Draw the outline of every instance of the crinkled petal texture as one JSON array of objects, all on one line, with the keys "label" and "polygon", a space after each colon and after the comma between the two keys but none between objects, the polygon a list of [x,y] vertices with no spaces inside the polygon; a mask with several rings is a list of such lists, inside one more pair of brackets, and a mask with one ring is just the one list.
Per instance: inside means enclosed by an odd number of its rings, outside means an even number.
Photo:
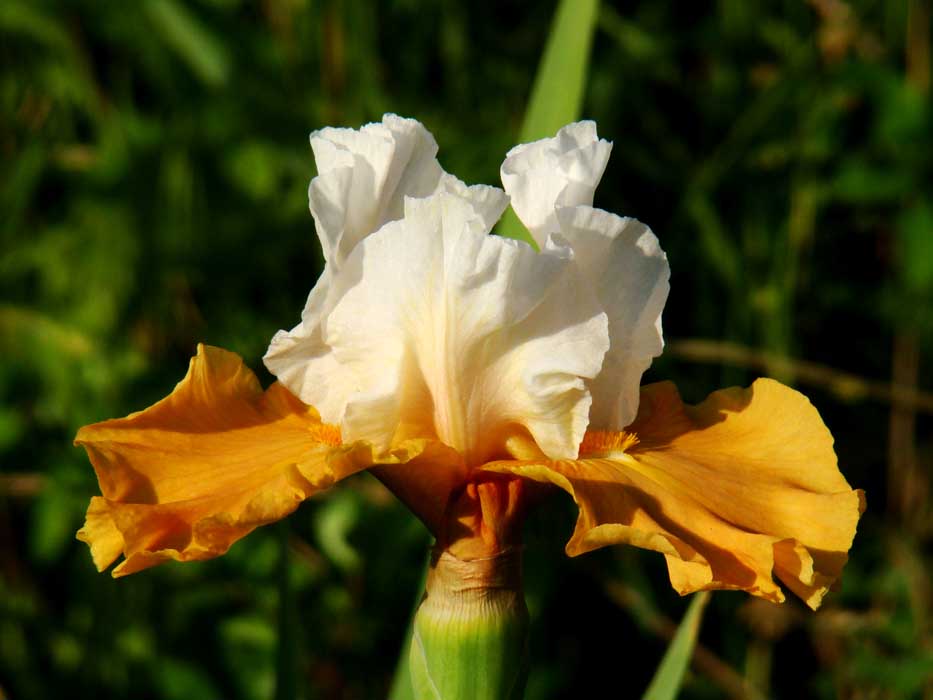
[{"label": "crinkled petal texture", "polygon": [[641,376],[663,349],[661,314],[668,295],[670,274],[667,260],[654,234],[643,224],[592,207],[594,192],[604,171],[612,145],[598,138],[594,122],[579,122],[562,128],[555,137],[518,146],[510,151],[501,169],[501,177],[516,213],[540,245],[545,245],[549,237],[557,235],[571,245],[582,277],[592,285],[609,319],[610,347],[599,375],[590,385],[593,401],[589,426],[605,430],[621,430],[636,417]]},{"label": "crinkled petal texture", "polygon": [[319,175],[312,180],[309,190],[310,207],[326,259],[331,266],[339,268],[359,241],[388,222],[402,217],[404,196],[425,197],[436,191],[445,175],[436,159],[437,145],[432,135],[418,121],[387,114],[380,123],[369,124],[358,130],[329,127],[312,133],[310,139]]},{"label": "crinkled petal texture", "polygon": [[340,423],[345,439],[370,441],[383,450],[408,437],[437,439],[458,451],[468,465],[476,465],[501,454],[507,434],[527,430],[548,456],[573,458],[586,429],[590,398],[585,382],[596,376],[608,346],[607,320],[590,288],[579,278],[570,248],[553,244],[540,254],[522,243],[488,235],[489,228],[507,204],[504,194],[494,188],[477,187],[406,201],[404,218],[388,224],[359,243],[332,284],[339,299],[327,319],[320,346],[303,350],[298,367],[269,364],[287,386],[319,410],[326,421]]},{"label": "crinkled petal texture", "polygon": [[681,595],[703,589],[740,589],[779,603],[785,597],[771,575],[775,575],[815,610],[844,565],[864,503],[864,493],[852,490],[837,468],[832,437],[806,397],[772,380],[761,379],[747,389],[728,389],[713,393],[700,406],[685,406],[672,383],[644,387],[638,418],[627,433],[588,433],[578,460],[495,462],[485,468],[555,484],[572,495],[580,510],[575,532],[566,547],[573,556],[610,544],[627,543],[664,553],[672,584]]},{"label": "crinkled petal texture", "polygon": [[[369,124],[359,129],[327,128],[311,133],[311,143],[318,171],[309,188],[310,207],[326,262],[324,271],[310,293],[298,325],[289,331],[279,331],[272,340],[264,360],[271,372],[300,395],[309,392],[302,384],[315,378],[302,371],[307,361],[326,362],[328,358],[312,354],[321,347],[327,317],[340,298],[331,281],[340,271],[354,248],[364,239],[387,223],[402,218],[405,197],[423,198],[440,191],[448,191],[473,199],[479,214],[493,218],[488,222],[490,229],[500,215],[501,196],[488,193],[494,188],[469,188],[455,177],[443,171],[436,158],[437,145],[432,135],[418,121],[387,114],[380,123]],[[349,286],[345,275],[343,288]]]},{"label": "crinkled petal texture", "polygon": [[637,415],[641,377],[663,348],[661,316],[668,295],[670,271],[667,259],[655,235],[641,222],[582,205],[557,209],[562,238],[571,244],[581,275],[593,284],[598,298],[608,317],[610,344],[599,375],[590,385],[593,401],[590,417],[590,428],[619,431],[629,425]]},{"label": "crinkled petal texture", "polygon": [[557,208],[592,204],[595,190],[605,169],[611,150],[611,143],[598,138],[595,121],[581,121],[563,127],[555,137],[519,145],[510,150],[500,169],[500,174],[505,190],[510,197],[514,211],[541,247],[545,246],[548,236],[560,230],[557,214]]},{"label": "crinkled petal texture", "polygon": [[278,383],[263,392],[256,378],[235,353],[200,345],[186,376],[169,396],[147,409],[124,418],[82,427],[75,442],[85,447],[97,474],[103,496],[92,498],[85,523],[77,537],[89,544],[96,567],[102,571],[122,553],[126,558],[113,572],[114,577],[130,574],[167,560],[202,560],[222,554],[236,541],[258,526],[285,517],[310,495],[371,464],[371,451],[367,445],[342,445],[338,428],[322,423],[316,411],[300,402]]}]

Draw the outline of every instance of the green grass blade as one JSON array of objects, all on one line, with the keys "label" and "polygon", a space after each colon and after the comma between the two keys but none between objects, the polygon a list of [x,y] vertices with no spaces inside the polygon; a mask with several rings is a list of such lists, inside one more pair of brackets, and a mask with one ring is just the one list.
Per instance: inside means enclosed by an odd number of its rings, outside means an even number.
[{"label": "green grass blade", "polygon": [[413,633],[413,622],[410,622],[406,632],[397,664],[389,696],[389,700],[414,700],[414,692],[413,685],[409,668],[409,654]]},{"label": "green grass blade", "polygon": [[[561,0],[559,4],[537,73],[519,136],[519,142],[524,143],[554,135],[562,126],[579,119],[586,85],[589,56],[598,15],[599,0]],[[530,236],[510,207],[497,228],[497,233],[534,244]]]},{"label": "green grass blade", "polygon": [[189,66],[199,79],[211,87],[220,87],[226,83],[230,74],[230,56],[225,46],[217,35],[198,20],[188,7],[173,0],[149,0],[144,7],[155,30],[160,33],[166,42]]},{"label": "green grass blade", "polygon": [[561,0],[554,21],[536,77],[520,135],[520,142],[527,142],[553,135],[560,127],[579,118],[587,79],[588,61],[599,8],[599,0]]},{"label": "green grass blade", "polygon": [[414,700],[415,696],[410,670],[409,655],[414,628],[414,618],[422,599],[430,563],[430,555],[425,560],[420,584],[417,589],[418,593],[414,602],[408,626],[401,649],[388,700]]},{"label": "green grass blade", "polygon": [[538,246],[511,207],[508,207],[500,221],[496,227],[495,231],[498,235],[523,241],[529,244],[536,249]]},{"label": "green grass blade", "polygon": [[704,591],[694,595],[673,639],[666,652],[647,690],[643,696],[643,700],[674,700],[678,694],[698,637],[703,611],[709,599],[709,591]]}]

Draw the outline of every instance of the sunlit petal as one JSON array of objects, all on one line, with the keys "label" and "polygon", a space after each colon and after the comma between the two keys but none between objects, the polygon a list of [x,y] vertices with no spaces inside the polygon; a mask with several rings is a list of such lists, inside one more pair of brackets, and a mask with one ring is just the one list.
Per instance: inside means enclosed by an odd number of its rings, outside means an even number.
[{"label": "sunlit petal", "polygon": [[323,340],[327,319],[345,291],[355,283],[350,275],[342,274],[340,286],[331,284],[355,246],[386,223],[403,217],[405,197],[421,198],[439,192],[450,192],[471,202],[476,213],[490,229],[508,204],[505,194],[497,188],[478,185],[469,187],[453,175],[443,172],[436,159],[437,145],[432,135],[417,121],[386,114],[381,123],[368,124],[359,130],[328,128],[313,133],[311,139],[319,174],[312,181],[309,193],[311,209],[326,260],[325,269],[310,293],[301,315],[301,322],[289,331],[278,331],[273,338],[264,359],[266,366],[297,395],[308,396],[321,387],[306,386],[306,382],[317,382],[316,376],[307,372],[309,361],[321,367],[329,361]]},{"label": "sunlit petal", "polygon": [[668,295],[670,272],[666,257],[653,233],[640,222],[586,206],[557,209],[561,236],[570,243],[583,277],[595,285],[597,296],[607,314],[609,322],[610,347],[599,375],[589,386],[594,399],[590,414],[590,429],[622,430],[633,421],[637,414],[641,376],[663,349],[661,314]]},{"label": "sunlit petal", "polygon": [[776,602],[785,598],[771,575],[775,575],[814,609],[842,571],[864,503],[864,493],[852,490],[837,468],[832,437],[806,397],[772,380],[758,380],[749,388],[717,391],[696,407],[685,406],[671,383],[652,385],[644,388],[638,418],[627,433],[589,433],[577,461],[495,462],[486,468],[556,484],[573,496],[581,511],[567,550],[573,556],[608,544],[627,543],[664,553],[673,586],[681,594],[716,588],[742,589]]},{"label": "sunlit petal", "polygon": [[447,192],[423,200],[408,199],[404,219],[388,224],[360,244],[333,282],[341,298],[328,318],[321,346],[306,351],[302,380],[293,386],[285,373],[278,374],[305,401],[318,407],[327,422],[340,422],[346,438],[370,440],[384,450],[402,435],[436,438],[459,451],[470,465],[489,458],[515,424],[525,425],[548,455],[573,457],[585,431],[590,398],[584,382],[597,374],[608,343],[606,319],[588,286],[577,277],[570,248],[553,245],[540,254],[524,244],[488,235],[488,227],[505,206],[505,196],[492,188],[472,190],[467,199]]},{"label": "sunlit petal", "polygon": [[372,463],[370,449],[363,445],[342,445],[338,428],[323,424],[315,411],[300,402],[278,383],[264,392],[253,374],[234,353],[200,345],[186,376],[169,396],[144,411],[81,428],[75,442],[85,447],[97,473],[102,495],[91,500],[85,526],[77,536],[89,544],[98,569],[107,568],[122,552],[126,558],[114,571],[114,577],[131,573],[166,560],[200,560],[223,554],[231,544],[258,526],[283,518],[313,493]]},{"label": "sunlit petal", "polygon": [[509,202],[508,197],[500,188],[483,185],[476,185],[468,186],[453,175],[445,174],[441,183],[442,190],[468,202],[473,210],[473,215],[479,218],[483,229],[489,232],[502,215]]},{"label": "sunlit petal", "polygon": [[387,114],[380,123],[369,124],[358,130],[329,127],[312,133],[310,139],[319,175],[312,180],[309,191],[310,206],[326,260],[333,267],[339,268],[358,242],[387,222],[402,217],[405,196],[420,197],[428,196],[437,190],[444,174],[436,159],[437,145],[432,135],[418,121]]},{"label": "sunlit petal", "polygon": [[510,150],[501,167],[500,174],[505,190],[510,197],[513,209],[540,246],[544,246],[549,235],[559,230],[556,212],[557,208],[592,204],[595,189],[601,179],[611,151],[611,143],[598,138],[594,121],[582,121],[565,126],[554,137],[519,145]]}]

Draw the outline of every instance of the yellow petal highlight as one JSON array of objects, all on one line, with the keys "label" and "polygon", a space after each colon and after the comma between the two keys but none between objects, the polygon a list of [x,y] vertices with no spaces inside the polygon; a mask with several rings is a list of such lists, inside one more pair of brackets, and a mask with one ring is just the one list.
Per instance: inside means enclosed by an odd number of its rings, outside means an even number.
[{"label": "yellow petal highlight", "polygon": [[264,392],[255,376],[234,353],[201,345],[185,377],[168,396],[146,410],[81,428],[74,443],[84,446],[97,474],[103,496],[92,498],[79,539],[89,544],[95,565],[102,571],[123,553],[125,559],[112,573],[117,578],[169,560],[203,560],[222,554],[236,541],[258,526],[280,519],[294,510],[301,501],[338,480],[373,464],[368,445],[342,445],[338,428],[322,423],[316,411],[298,400],[277,383]]},{"label": "yellow petal highlight", "polygon": [[580,508],[577,524],[566,551],[572,556],[610,544],[625,543],[661,552],[666,558],[672,585],[681,594],[708,589],[741,589],[775,602],[783,602],[784,594],[771,576],[775,575],[815,610],[841,572],[865,503],[862,491],[853,491],[837,468],[832,437],[815,409],[803,395],[773,380],[759,379],[750,388],[718,390],[696,407],[683,405],[674,384],[664,383],[643,387],[637,420],[623,433],[588,433],[578,460],[494,462],[484,468],[555,484],[572,495]]}]

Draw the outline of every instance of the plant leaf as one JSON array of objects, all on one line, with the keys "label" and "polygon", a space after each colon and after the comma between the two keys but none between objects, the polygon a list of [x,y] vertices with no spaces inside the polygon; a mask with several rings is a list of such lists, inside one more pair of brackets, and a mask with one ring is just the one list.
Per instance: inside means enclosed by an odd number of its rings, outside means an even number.
[{"label": "plant leaf", "polygon": [[[540,62],[519,136],[519,143],[525,143],[554,135],[563,126],[579,119],[587,80],[589,55],[598,14],[599,0],[560,0],[542,58]],[[533,240],[510,207],[495,231],[500,235],[525,241],[534,246]]]},{"label": "plant leaf", "polygon": [[414,630],[414,618],[422,599],[427,579],[427,575],[430,564],[430,556],[425,560],[420,584],[417,589],[418,593],[413,605],[410,619],[401,649],[388,700],[414,700],[415,696],[412,678],[410,670],[410,652]]},{"label": "plant leaf", "polygon": [[709,591],[705,591],[695,594],[648,688],[643,696],[643,700],[674,700],[678,694],[698,637],[703,611],[709,599]]},{"label": "plant leaf", "polygon": [[187,7],[172,0],[149,0],[144,6],[155,31],[159,32],[167,44],[184,60],[199,79],[206,84],[213,87],[223,86],[227,82],[230,72],[230,57],[226,47],[218,37],[195,17]]}]

